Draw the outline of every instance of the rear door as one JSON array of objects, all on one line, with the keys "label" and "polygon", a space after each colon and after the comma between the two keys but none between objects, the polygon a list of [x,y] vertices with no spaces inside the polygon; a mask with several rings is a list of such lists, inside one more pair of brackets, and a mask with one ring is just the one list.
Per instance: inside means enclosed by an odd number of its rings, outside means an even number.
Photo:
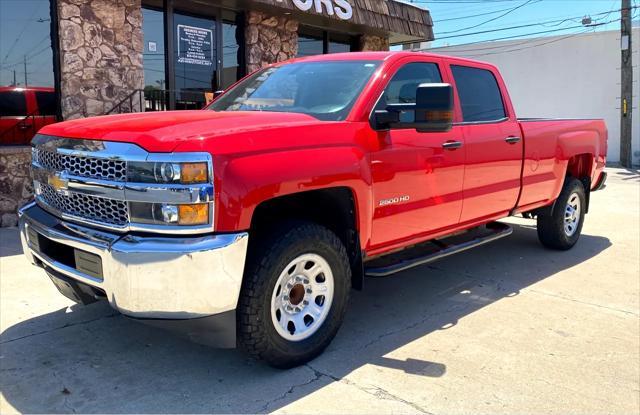
[{"label": "rear door", "polygon": [[461,116],[460,128],[465,141],[466,155],[463,190],[464,200],[460,222],[463,223],[487,217],[503,215],[515,207],[519,193],[523,151],[523,143],[519,126],[507,97],[502,93],[504,86],[502,80],[496,70],[490,66],[468,66],[451,64],[450,69],[454,80],[457,97],[457,106]]},{"label": "rear door", "polygon": [[26,95],[26,91],[20,88],[0,90],[0,145],[10,145],[25,144],[29,142],[30,138],[25,130],[29,128],[23,125],[24,119],[28,113],[28,109]]},{"label": "rear door", "polygon": [[[382,246],[426,235],[446,227],[456,226],[462,207],[462,186],[464,157],[463,138],[458,126],[449,131],[419,133],[414,129],[396,129],[376,133],[380,149],[371,153],[371,167],[373,175],[374,215],[371,241],[373,246]],[[422,83],[432,83],[449,82],[441,59],[426,57],[403,61],[391,70],[393,74],[375,108],[382,109],[392,103],[415,103],[417,86]],[[400,115],[407,121],[412,121],[413,111]],[[457,146],[442,146],[446,143],[457,143]]]}]

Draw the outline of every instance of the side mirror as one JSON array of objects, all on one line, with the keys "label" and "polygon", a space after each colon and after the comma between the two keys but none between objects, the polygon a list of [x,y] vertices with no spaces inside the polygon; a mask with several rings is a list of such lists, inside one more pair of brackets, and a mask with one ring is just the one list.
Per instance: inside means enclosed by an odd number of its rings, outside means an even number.
[{"label": "side mirror", "polygon": [[[416,103],[408,103],[390,104],[383,110],[374,111],[372,123],[373,128],[377,130],[400,129],[414,128],[419,132],[445,132],[451,130],[453,119],[453,90],[450,84],[440,83],[426,83],[418,85],[416,92]],[[408,122],[401,119],[401,112],[413,112],[414,116],[413,122]]]}]

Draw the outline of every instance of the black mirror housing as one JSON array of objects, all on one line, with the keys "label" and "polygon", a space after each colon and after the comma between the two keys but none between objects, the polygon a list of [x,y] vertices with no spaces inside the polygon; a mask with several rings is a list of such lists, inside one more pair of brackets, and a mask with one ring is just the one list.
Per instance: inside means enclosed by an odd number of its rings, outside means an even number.
[{"label": "black mirror housing", "polygon": [[[419,85],[416,90],[416,102],[405,104],[388,104],[385,110],[379,110],[374,112],[373,117],[373,127],[377,130],[414,128],[419,132],[445,132],[451,130],[453,119],[453,89],[450,84],[442,83],[424,83]],[[415,114],[413,122],[400,122],[400,114],[402,111],[411,111]]]}]

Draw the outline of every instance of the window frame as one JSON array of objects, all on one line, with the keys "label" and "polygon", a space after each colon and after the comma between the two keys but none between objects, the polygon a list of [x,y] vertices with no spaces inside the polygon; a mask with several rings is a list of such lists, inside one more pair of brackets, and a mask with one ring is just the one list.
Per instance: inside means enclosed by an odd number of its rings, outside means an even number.
[{"label": "window frame", "polygon": [[425,64],[431,64],[435,65],[440,75],[442,83],[447,83],[451,84],[451,76],[450,69],[446,67],[442,58],[426,57],[422,59],[409,58],[400,60],[393,65],[389,70],[390,75],[381,83],[381,87],[375,96],[376,97],[371,106],[369,111],[368,120],[369,124],[373,127],[374,123],[374,116],[376,109],[388,86],[393,79],[402,68],[410,64],[420,63]]},{"label": "window frame", "polygon": [[[461,62],[452,62],[447,65],[450,78],[450,82],[454,88],[454,96],[456,111],[458,113],[457,120],[453,125],[471,125],[496,124],[509,121],[511,117],[511,109],[507,101],[503,92],[503,84],[500,77],[497,74],[495,68],[478,65],[465,64]],[[462,106],[462,102],[460,98],[458,87],[453,71],[454,66],[474,69],[489,72],[495,81],[502,102],[504,113],[504,117],[490,120],[470,121],[465,121]]]},{"label": "window frame", "polygon": [[[316,39],[322,42],[322,55],[331,54],[329,50],[329,46],[331,42],[345,44],[350,46],[350,52],[354,52],[359,50],[358,46],[357,37],[346,33],[335,32],[326,30],[312,26],[306,25],[300,25],[297,32],[298,37],[303,36]],[[296,56],[296,58],[300,58],[304,56]]]}]

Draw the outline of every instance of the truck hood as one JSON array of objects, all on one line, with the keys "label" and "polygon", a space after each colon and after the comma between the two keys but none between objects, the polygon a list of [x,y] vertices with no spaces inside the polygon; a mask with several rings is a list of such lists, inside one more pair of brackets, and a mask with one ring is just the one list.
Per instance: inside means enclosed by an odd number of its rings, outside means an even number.
[{"label": "truck hood", "polygon": [[179,145],[190,141],[210,139],[219,136],[225,136],[261,130],[288,127],[300,127],[315,125],[323,122],[304,114],[272,112],[244,111],[220,112],[200,110],[198,111],[177,111],[127,114],[95,117],[68,121],[49,125],[40,130],[40,134],[62,137],[135,143],[150,152],[171,152]]}]

